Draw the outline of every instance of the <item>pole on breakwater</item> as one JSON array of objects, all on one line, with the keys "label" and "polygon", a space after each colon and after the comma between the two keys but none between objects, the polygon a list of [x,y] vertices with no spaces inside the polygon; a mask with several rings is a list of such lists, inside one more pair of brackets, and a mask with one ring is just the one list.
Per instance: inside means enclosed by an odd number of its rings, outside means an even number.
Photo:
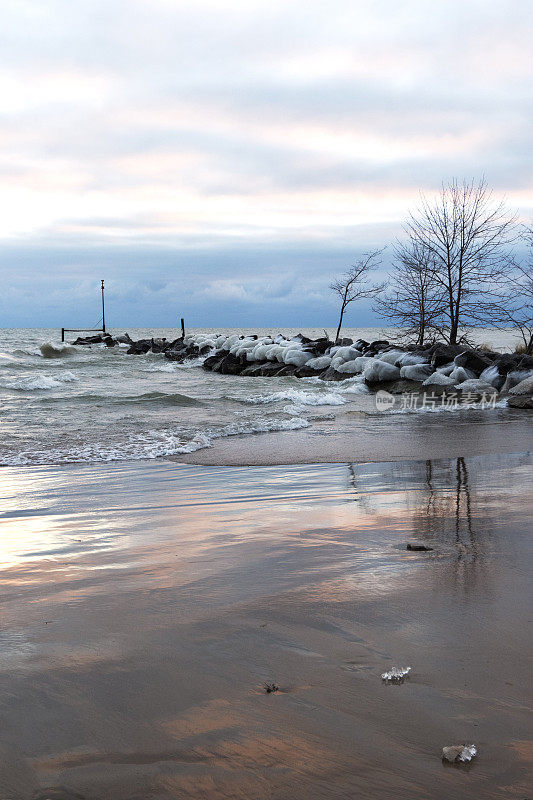
[{"label": "pole on breakwater", "polygon": [[104,334],[106,333],[105,326],[105,316],[104,295],[104,279],[101,279],[101,284],[102,306],[102,330]]},{"label": "pole on breakwater", "polygon": [[61,328],[61,341],[64,342],[65,340],[65,332],[101,332],[104,336],[106,335],[105,320],[105,312],[104,289],[104,279],[101,279],[101,289],[102,311],[102,323],[101,327],[95,328],[87,328],[79,329],[81,328],[73,329]]},{"label": "pole on breakwater", "polygon": [[181,325],[182,337],[185,337],[185,325],[184,318],[181,318]]}]

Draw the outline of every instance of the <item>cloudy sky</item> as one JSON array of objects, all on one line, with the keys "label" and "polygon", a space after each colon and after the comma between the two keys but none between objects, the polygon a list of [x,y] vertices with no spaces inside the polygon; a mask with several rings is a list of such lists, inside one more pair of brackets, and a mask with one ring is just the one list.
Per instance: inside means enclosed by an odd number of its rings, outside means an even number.
[{"label": "cloudy sky", "polygon": [[[0,326],[93,324],[97,320],[99,278],[107,278],[109,323],[119,325],[170,325],[182,314],[191,325],[332,325],[336,310],[327,287],[332,277],[367,249],[395,241],[408,210],[417,207],[420,191],[433,194],[444,179],[481,177],[526,220],[533,218],[533,172],[531,140],[533,55],[533,4],[516,0],[193,0],[3,0],[0,36],[1,248]],[[352,311],[350,324],[369,324],[373,319],[369,308]]]}]

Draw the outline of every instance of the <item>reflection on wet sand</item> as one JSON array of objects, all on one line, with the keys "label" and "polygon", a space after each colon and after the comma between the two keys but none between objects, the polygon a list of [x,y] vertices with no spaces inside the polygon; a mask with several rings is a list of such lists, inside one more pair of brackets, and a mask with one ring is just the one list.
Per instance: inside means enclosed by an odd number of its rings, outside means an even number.
[{"label": "reflection on wet sand", "polygon": [[[532,553],[529,494],[531,459],[526,455],[421,462],[252,468],[202,468],[163,463],[108,466],[105,475],[90,466],[2,472],[3,569],[0,614],[0,689],[4,719],[0,739],[0,798],[161,798],[271,800],[333,798],[526,798],[531,750],[527,693],[531,644],[524,639],[531,607],[527,589]],[[476,741],[480,754],[470,770],[444,769],[439,758],[443,744]],[[393,664],[411,663],[412,677],[400,686],[382,685],[379,675]],[[431,552],[407,552],[404,546],[411,539],[429,544]],[[262,684],[275,680],[280,693],[265,694]]]}]

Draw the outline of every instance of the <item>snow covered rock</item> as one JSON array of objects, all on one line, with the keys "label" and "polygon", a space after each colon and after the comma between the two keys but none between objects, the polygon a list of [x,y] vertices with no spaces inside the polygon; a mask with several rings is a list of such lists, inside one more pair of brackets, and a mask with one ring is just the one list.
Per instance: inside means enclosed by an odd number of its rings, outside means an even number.
[{"label": "snow covered rock", "polygon": [[455,386],[455,381],[449,376],[444,375],[441,371],[436,371],[425,380],[423,382],[423,386]]},{"label": "snow covered rock", "polygon": [[312,369],[316,370],[320,370],[328,368],[331,365],[332,359],[330,356],[323,355],[315,358],[310,359],[306,364],[306,366]]},{"label": "snow covered rock", "polygon": [[371,362],[366,365],[363,372],[365,381],[370,384],[385,381],[393,381],[400,378],[400,369],[393,365],[374,358]]},{"label": "snow covered rock", "polygon": [[476,378],[476,374],[471,371],[460,366],[458,366],[450,373],[450,377],[458,384],[470,379]]},{"label": "snow covered rock", "polygon": [[412,365],[402,366],[400,370],[400,376],[405,379],[423,382],[428,377],[433,373],[434,369],[431,365],[422,363]]}]

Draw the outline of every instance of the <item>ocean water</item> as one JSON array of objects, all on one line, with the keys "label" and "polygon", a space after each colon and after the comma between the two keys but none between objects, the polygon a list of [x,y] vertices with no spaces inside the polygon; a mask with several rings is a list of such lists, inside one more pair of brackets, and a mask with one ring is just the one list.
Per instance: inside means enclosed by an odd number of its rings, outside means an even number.
[{"label": "ocean water", "polygon": [[[0,397],[2,412],[0,419],[0,466],[16,465],[100,462],[149,459],[182,454],[208,447],[220,437],[252,435],[275,431],[302,429],[319,424],[335,431],[345,425],[349,413],[351,426],[362,426],[378,433],[392,424],[401,424],[401,414],[376,410],[374,396],[368,393],[361,377],[351,377],[341,383],[326,383],[313,378],[254,378],[213,374],[202,370],[200,359],[182,365],[166,360],[162,354],[127,356],[126,347],[83,346],[61,345],[58,329],[5,329],[0,331]],[[478,331],[478,340],[498,349],[512,349],[516,340],[510,332]],[[132,339],[163,335],[170,339],[180,334],[174,329],[128,329]],[[344,335],[374,339],[387,334],[383,329],[344,329]],[[494,420],[512,412],[502,407],[480,411],[461,409],[454,414],[484,414]],[[221,331],[264,334],[281,332],[288,336],[298,333],[298,329]],[[321,329],[300,329],[303,334],[316,337],[324,334]],[[116,329],[110,332],[117,334],[125,331]]]}]

